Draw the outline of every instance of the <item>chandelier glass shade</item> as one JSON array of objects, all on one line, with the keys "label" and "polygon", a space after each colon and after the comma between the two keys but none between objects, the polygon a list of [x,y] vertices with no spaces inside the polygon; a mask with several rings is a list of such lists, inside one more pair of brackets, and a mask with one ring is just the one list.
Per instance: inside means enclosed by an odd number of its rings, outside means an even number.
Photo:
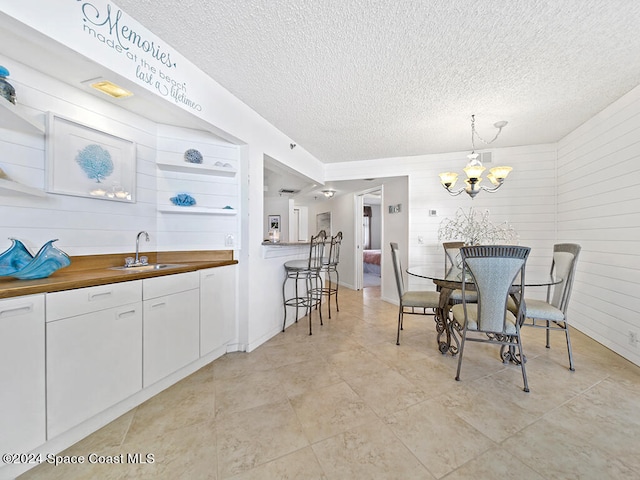
[{"label": "chandelier glass shade", "polygon": [[493,186],[488,186],[480,185],[483,173],[486,169],[479,159],[479,154],[475,153],[475,137],[477,137],[486,144],[490,144],[497,139],[502,129],[508,123],[505,121],[497,122],[493,125],[499,130],[491,141],[484,141],[477,133],[475,129],[475,117],[473,114],[471,123],[472,129],[471,139],[472,141],[472,153],[467,156],[469,161],[464,169],[463,169],[467,177],[464,182],[465,186],[457,190],[453,190],[458,178],[458,173],[452,172],[445,172],[439,174],[443,187],[452,195],[458,195],[464,191],[473,198],[481,191],[494,192],[501,186],[506,178],[513,169],[508,166],[498,166],[490,169],[487,178]]}]

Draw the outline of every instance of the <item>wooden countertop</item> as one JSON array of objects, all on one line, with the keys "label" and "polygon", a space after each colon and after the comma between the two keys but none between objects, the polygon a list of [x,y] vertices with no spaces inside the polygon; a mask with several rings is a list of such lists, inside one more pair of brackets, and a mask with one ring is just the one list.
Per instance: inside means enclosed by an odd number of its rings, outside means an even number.
[{"label": "wooden countertop", "polygon": [[47,278],[32,280],[20,280],[9,277],[0,277],[0,298],[7,298],[25,295],[53,292],[162,276],[188,272],[239,263],[233,257],[233,250],[213,250],[207,251],[140,252],[140,254],[148,257],[149,263],[176,264],[181,265],[163,270],[140,271],[130,270],[111,270],[110,267],[118,267],[124,265],[124,257],[136,255],[126,253],[116,254],[81,256],[71,257],[71,265],[55,272]]}]

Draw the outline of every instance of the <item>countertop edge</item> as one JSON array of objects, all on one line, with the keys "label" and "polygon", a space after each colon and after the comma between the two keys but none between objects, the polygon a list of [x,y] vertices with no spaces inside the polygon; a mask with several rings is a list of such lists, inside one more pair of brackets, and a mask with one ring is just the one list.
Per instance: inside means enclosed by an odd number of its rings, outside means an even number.
[{"label": "countertop edge", "polygon": [[65,272],[65,268],[56,272],[48,278],[33,280],[1,279],[0,284],[0,299],[44,293],[50,293],[81,288],[117,283],[189,272],[230,265],[238,264],[238,260],[224,260],[189,262],[180,262],[181,266],[165,270],[140,272],[131,271],[111,270],[107,268]]}]

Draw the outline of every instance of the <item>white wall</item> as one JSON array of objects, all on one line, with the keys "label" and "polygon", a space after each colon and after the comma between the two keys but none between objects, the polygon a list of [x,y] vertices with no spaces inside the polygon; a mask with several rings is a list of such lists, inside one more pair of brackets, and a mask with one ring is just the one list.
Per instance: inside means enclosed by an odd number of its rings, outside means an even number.
[{"label": "white wall", "polygon": [[560,141],[558,147],[558,242],[577,242],[582,245],[569,312],[571,323],[588,335],[635,363],[640,365],[640,345],[629,343],[629,332],[640,334],[640,184],[640,87],[637,87]]},{"label": "white wall", "polygon": [[[50,111],[80,123],[88,125],[135,142],[137,154],[137,198],[134,204],[48,193],[45,197],[34,197],[23,195],[0,195],[0,248],[9,247],[8,236],[19,238],[35,252],[46,241],[59,237],[57,246],[71,255],[128,252],[135,250],[135,236],[138,231],[145,230],[151,234],[151,242],[144,245],[145,249],[154,250],[157,244],[156,179],[156,125],[145,119],[46,76],[27,66],[0,54],[0,64],[11,66],[12,83],[17,90],[20,104],[31,116],[44,124],[46,112]],[[45,135],[40,133],[27,133],[0,128],[0,166],[15,181],[40,189],[45,189]]]},{"label": "white wall", "polygon": [[264,239],[268,239],[269,226],[268,223],[268,216],[273,215],[280,215],[280,240],[284,242],[289,242],[289,200],[287,196],[269,197],[264,196],[264,219],[263,223]]},{"label": "white wall", "polygon": [[[240,188],[237,174],[214,175],[204,174],[199,171],[178,171],[157,169],[157,206],[171,206],[170,198],[180,193],[188,193],[196,199],[196,208],[221,209],[228,206],[233,208],[232,215],[191,214],[187,208],[178,212],[159,212],[157,224],[158,250],[203,250],[236,248],[241,242],[237,214],[240,210]],[[157,157],[159,161],[184,163],[184,153],[187,149],[194,148],[201,152],[204,158],[203,165],[212,166],[219,162],[239,171],[239,148],[206,132],[165,125],[158,125]]]},{"label": "white wall", "polygon": [[[391,259],[390,242],[398,243],[401,264],[404,271],[409,265],[409,252],[406,247],[408,245],[409,225],[410,220],[408,178],[404,176],[384,183],[382,191],[382,230],[381,261],[382,278],[381,287],[381,297],[390,302],[398,304],[397,287]],[[388,206],[401,204],[400,213],[389,213]]]},{"label": "white wall", "polygon": [[382,221],[381,206],[377,204],[369,205],[371,208],[371,214],[372,214],[370,222],[371,228],[371,249],[381,249],[382,235]]},{"label": "white wall", "polygon": [[[511,165],[514,169],[503,187],[496,193],[481,192],[474,200],[464,193],[453,198],[441,186],[438,175],[440,171],[462,170],[467,161],[465,152],[430,155],[329,164],[326,171],[326,181],[332,181],[371,177],[371,172],[376,172],[378,177],[407,175],[408,179],[408,199],[405,203],[409,218],[407,247],[408,253],[408,265],[426,264],[441,269],[443,265],[443,251],[438,235],[439,224],[444,218],[453,216],[458,208],[483,210],[488,209],[494,222],[508,221],[514,225],[520,236],[520,244],[532,247],[528,267],[543,271],[548,270],[556,235],[555,230],[556,205],[555,188],[556,145],[538,145],[532,146],[492,149],[494,165],[505,164]],[[432,283],[410,277],[409,287],[422,286],[434,288]],[[384,212],[392,202],[385,197],[382,206]],[[437,216],[429,216],[429,210],[436,210]],[[388,244],[389,240],[385,238],[383,243]]]},{"label": "white wall", "polygon": [[355,263],[354,259],[355,239],[354,194],[345,194],[341,195],[337,195],[328,200],[320,199],[310,204],[310,230],[316,232],[316,216],[318,213],[331,212],[332,220],[332,236],[341,231],[343,235],[343,240],[341,246],[340,259],[338,267],[338,271],[340,278],[340,285],[348,288],[355,289]]}]

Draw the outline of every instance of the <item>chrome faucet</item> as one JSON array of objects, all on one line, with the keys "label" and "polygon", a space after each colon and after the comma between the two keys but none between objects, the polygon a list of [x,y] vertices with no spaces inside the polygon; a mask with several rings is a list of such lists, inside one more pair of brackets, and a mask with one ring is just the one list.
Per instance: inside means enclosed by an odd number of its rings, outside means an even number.
[{"label": "chrome faucet", "polygon": [[136,241],[136,247],[134,264],[132,265],[138,265],[140,264],[139,253],[139,244],[140,236],[144,234],[145,235],[145,239],[148,243],[150,241],[149,234],[145,231],[141,231],[137,234]]}]

